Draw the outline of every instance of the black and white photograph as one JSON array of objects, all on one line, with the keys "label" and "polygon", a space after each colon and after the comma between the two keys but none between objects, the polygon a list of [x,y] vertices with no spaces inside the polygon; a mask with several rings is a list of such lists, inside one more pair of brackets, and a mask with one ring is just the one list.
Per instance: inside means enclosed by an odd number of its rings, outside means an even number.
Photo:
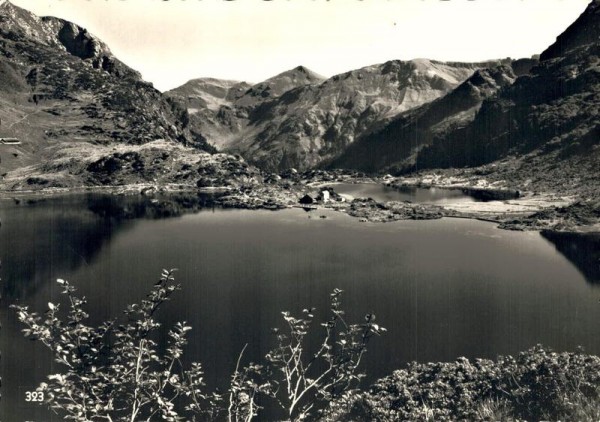
[{"label": "black and white photograph", "polygon": [[187,422],[600,421],[600,0],[0,0],[0,420],[4,422]]}]

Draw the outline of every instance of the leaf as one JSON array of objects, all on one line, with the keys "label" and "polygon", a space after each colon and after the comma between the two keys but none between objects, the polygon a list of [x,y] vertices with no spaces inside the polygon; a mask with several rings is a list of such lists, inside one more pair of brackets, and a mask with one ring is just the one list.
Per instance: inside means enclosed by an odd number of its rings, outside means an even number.
[{"label": "leaf", "polygon": [[53,311],[54,310],[56,309],[55,305],[51,302],[48,302],[48,308]]}]

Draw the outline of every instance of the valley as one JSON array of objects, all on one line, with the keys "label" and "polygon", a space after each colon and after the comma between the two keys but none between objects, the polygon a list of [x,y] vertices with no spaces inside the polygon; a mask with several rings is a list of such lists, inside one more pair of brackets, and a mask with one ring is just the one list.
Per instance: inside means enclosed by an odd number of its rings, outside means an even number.
[{"label": "valley", "polygon": [[[50,408],[25,401],[27,392],[43,392],[60,417],[71,412],[73,420],[176,420],[226,420],[295,420],[595,420],[600,399],[598,308],[600,215],[600,0],[594,0],[546,49],[530,57],[501,57],[471,62],[390,58],[325,77],[300,63],[259,82],[194,76],[186,83],[163,92],[118,58],[104,41],[76,23],[56,17],[41,17],[6,0],[0,4],[0,239],[2,386],[0,417],[4,420],[52,420]],[[294,388],[308,387],[303,411],[281,408],[295,393],[284,385],[319,358],[310,371],[332,373],[334,382],[314,388],[325,377],[306,375]],[[197,53],[184,36],[181,59],[192,60]],[[178,38],[180,29],[165,25],[159,36]],[[127,399],[136,400],[148,393],[128,417]],[[152,319],[155,311],[178,289],[184,289]],[[190,2],[160,2],[162,7],[190,7]],[[362,365],[358,369],[369,338],[376,336]],[[180,373],[171,372],[176,362],[193,369]],[[77,286],[84,296],[80,303],[70,286]],[[198,25],[208,44],[213,33]],[[167,268],[180,268],[176,283]],[[82,403],[71,399],[79,388]]]}]

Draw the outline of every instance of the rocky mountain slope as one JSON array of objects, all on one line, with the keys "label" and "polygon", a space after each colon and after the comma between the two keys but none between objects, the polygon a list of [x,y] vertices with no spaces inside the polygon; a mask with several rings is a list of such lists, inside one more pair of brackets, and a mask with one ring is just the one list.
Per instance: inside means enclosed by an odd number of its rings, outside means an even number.
[{"label": "rocky mountain slope", "polygon": [[563,57],[571,51],[586,46],[598,44],[600,33],[600,3],[596,0],[592,0],[582,15],[561,34],[557,38],[555,42],[550,46],[540,55],[540,59],[544,61],[555,58]]},{"label": "rocky mountain slope", "polygon": [[514,83],[483,103],[474,120],[468,125],[436,140],[432,145],[422,150],[416,160],[420,168],[471,167],[486,165],[481,170],[492,178],[504,178],[524,187],[531,185],[543,189],[579,192],[598,196],[598,177],[600,166],[600,0],[594,0],[577,20],[542,54],[540,64],[533,68],[530,74],[519,78]]},{"label": "rocky mountain slope", "polygon": [[[337,157],[359,137],[374,130],[385,122],[401,113],[442,97],[469,77],[478,69],[500,65],[501,61],[478,63],[445,63],[422,59],[407,61],[392,61],[355,70],[324,80],[304,67],[298,67],[250,88],[241,96],[237,98],[230,96],[228,102],[212,110],[207,106],[197,112],[199,116],[205,116],[205,122],[191,123],[207,134],[208,141],[227,151],[238,153],[251,162],[267,170],[281,170],[291,167],[302,169],[310,168]],[[205,95],[205,91],[191,96],[182,104],[193,114],[195,101]],[[185,93],[190,83],[167,94],[181,99],[180,91]]]},{"label": "rocky mountain slope", "polygon": [[166,95],[173,99],[187,109],[190,115],[190,125],[206,136],[213,145],[222,150],[226,149],[240,137],[250,122],[250,115],[265,102],[275,100],[287,91],[307,85],[320,84],[325,78],[302,66],[290,70],[253,85],[243,82],[204,78],[194,79],[179,87],[167,92]]},{"label": "rocky mountain slope", "polygon": [[[72,23],[52,17],[39,17],[6,1],[0,5],[0,138],[19,138],[20,144],[0,144],[0,183],[2,189],[36,189],[40,187],[69,187],[102,184],[119,184],[149,182],[156,180],[172,182],[184,179],[196,183],[196,163],[210,163],[218,167],[220,162],[229,160],[224,155],[212,160],[203,137],[189,128],[189,116],[186,110],[142,80],[139,74],[115,58],[105,44],[86,30]],[[195,173],[184,177],[192,169]]]},{"label": "rocky mountain slope", "polygon": [[415,157],[422,148],[432,143],[434,139],[468,125],[474,118],[483,101],[497,93],[501,89],[511,85],[517,77],[509,64],[497,67],[476,70],[473,75],[451,92],[440,98],[417,108],[401,114],[380,130],[364,136],[351,145],[344,153],[330,164],[331,167],[350,168],[370,172],[374,172],[394,166],[395,172],[414,169]]},{"label": "rocky mountain slope", "polygon": [[205,136],[217,148],[222,149],[229,143],[231,138],[242,130],[244,118],[243,113],[233,114],[233,103],[241,97],[250,89],[251,85],[244,82],[206,78],[200,78],[189,81],[185,84],[166,93],[167,96],[185,108],[189,112],[190,125]]}]

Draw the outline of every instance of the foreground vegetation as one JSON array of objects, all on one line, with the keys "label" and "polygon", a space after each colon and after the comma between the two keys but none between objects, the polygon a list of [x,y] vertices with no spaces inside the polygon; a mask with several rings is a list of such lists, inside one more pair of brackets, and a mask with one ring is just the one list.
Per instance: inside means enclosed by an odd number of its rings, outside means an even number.
[{"label": "foreground vegetation", "polygon": [[165,270],[146,298],[125,310],[125,321],[111,320],[95,328],[86,324],[85,299],[75,295],[76,288],[64,280],[57,280],[70,306],[67,314],[61,314],[61,304],[48,303],[48,309],[42,317],[25,306],[15,306],[20,321],[25,324],[24,334],[48,347],[63,370],[50,376],[38,389],[44,396],[46,405],[66,420],[85,421],[189,421],[212,420],[243,421],[255,420],[386,421],[525,420],[529,421],[554,420],[583,421],[600,420],[600,358],[582,352],[560,353],[538,346],[513,357],[500,357],[495,361],[478,359],[472,362],[463,357],[452,363],[414,363],[378,381],[366,391],[358,389],[360,380],[364,377],[359,368],[370,339],[386,331],[375,322],[375,316],[369,313],[361,323],[349,324],[345,321],[340,299],[342,291],[337,289],[331,294],[330,317],[321,324],[322,337],[318,344],[310,344],[307,335],[313,327],[314,309],[304,309],[300,318],[283,311],[284,329],[273,329],[276,344],[265,357],[264,364],[244,363],[244,351],[240,352],[227,392],[207,392],[202,367],[199,363],[183,364],[182,356],[190,327],[183,322],[170,329],[168,344],[162,345],[155,340],[160,326],[155,313],[181,286],[174,281],[173,272]]},{"label": "foreground vegetation", "polygon": [[332,405],[332,417],[328,420],[345,421],[367,420],[388,421],[446,421],[469,420],[502,421],[600,421],[600,358],[579,352],[569,353],[557,353],[543,347],[537,346],[516,356],[499,357],[496,361],[478,359],[472,362],[462,357],[451,363],[411,363],[407,369],[399,370],[377,382],[366,392],[352,392]]},{"label": "foreground vegetation", "polygon": [[95,328],[85,323],[89,317],[84,308],[86,300],[75,295],[77,289],[66,280],[57,280],[70,308],[65,317],[61,315],[60,304],[48,303],[48,309],[43,316],[29,310],[27,306],[15,306],[19,320],[26,325],[24,335],[41,342],[50,349],[64,371],[51,375],[38,389],[51,409],[66,420],[85,421],[193,421],[223,419],[230,421],[250,421],[259,415],[263,403],[269,403],[274,412],[289,420],[313,419],[327,415],[329,403],[355,388],[364,376],[358,369],[370,338],[386,330],[374,322],[375,316],[368,313],[362,323],[350,324],[345,321],[340,299],[342,291],[336,288],[330,296],[330,317],[321,324],[323,335],[316,347],[310,347],[307,337],[314,318],[314,309],[304,309],[301,317],[294,317],[288,312],[282,312],[285,325],[283,329],[274,329],[275,347],[265,356],[266,364],[243,364],[243,349],[239,356],[227,393],[207,392],[202,366],[198,363],[185,366],[182,357],[188,332],[193,328],[179,322],[169,331],[167,344],[161,345],[156,340],[160,324],[156,318],[156,312],[181,286],[174,281],[173,271],[164,270],[161,277],[144,300],[125,309],[126,321],[108,321]]}]

